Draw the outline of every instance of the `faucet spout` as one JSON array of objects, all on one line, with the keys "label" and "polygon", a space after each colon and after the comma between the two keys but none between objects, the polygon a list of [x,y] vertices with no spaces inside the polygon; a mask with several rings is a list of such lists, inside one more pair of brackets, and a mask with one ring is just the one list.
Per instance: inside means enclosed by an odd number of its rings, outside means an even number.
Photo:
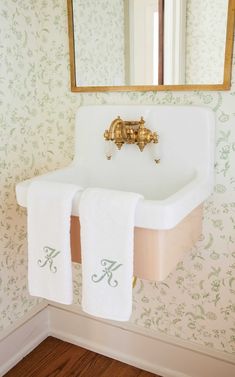
[{"label": "faucet spout", "polygon": [[104,136],[105,140],[109,140],[114,141],[114,142],[119,150],[120,150],[123,145],[124,144],[127,137],[127,133],[126,126],[125,122],[118,116],[117,118],[113,120],[108,131],[107,129],[104,134]]}]

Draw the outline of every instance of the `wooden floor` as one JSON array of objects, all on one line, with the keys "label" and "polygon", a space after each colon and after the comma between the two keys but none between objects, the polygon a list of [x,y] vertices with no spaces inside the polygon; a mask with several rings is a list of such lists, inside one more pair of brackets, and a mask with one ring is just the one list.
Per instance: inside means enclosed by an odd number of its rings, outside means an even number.
[{"label": "wooden floor", "polygon": [[5,375],[5,377],[69,377],[67,376],[75,377],[79,376],[84,377],[158,377],[160,376],[150,373],[109,358],[87,350],[83,348],[61,341],[52,337],[49,337],[34,350]]}]

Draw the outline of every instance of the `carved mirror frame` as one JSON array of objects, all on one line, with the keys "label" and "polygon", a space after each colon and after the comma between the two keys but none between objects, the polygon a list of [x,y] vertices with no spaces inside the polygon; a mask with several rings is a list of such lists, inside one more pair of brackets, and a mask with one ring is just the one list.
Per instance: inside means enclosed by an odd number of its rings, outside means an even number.
[{"label": "carved mirror frame", "polygon": [[156,85],[122,86],[81,86],[83,87],[76,86],[75,61],[74,31],[73,12],[73,0],[67,0],[68,20],[69,47],[70,59],[70,68],[71,90],[73,92],[109,92],[144,91],[190,91],[194,90],[213,91],[218,91],[229,90],[231,86],[232,60],[233,50],[234,24],[235,14],[235,0],[229,0],[228,7],[226,42],[225,51],[223,84],[207,84],[191,85]]}]

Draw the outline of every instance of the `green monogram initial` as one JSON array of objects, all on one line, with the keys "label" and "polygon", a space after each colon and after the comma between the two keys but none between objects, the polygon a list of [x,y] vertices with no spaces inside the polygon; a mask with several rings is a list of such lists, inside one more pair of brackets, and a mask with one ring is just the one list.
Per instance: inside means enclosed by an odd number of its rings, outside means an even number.
[{"label": "green monogram initial", "polygon": [[43,251],[47,254],[44,256],[44,260],[40,259],[37,261],[38,265],[42,268],[46,266],[48,264],[51,272],[56,273],[57,271],[57,267],[53,265],[54,261],[54,259],[59,253],[60,255],[60,251],[56,251],[56,250],[48,246],[45,246],[43,249]]},{"label": "green monogram initial", "polygon": [[110,287],[116,287],[118,286],[118,282],[119,281],[115,280],[112,281],[113,276],[113,272],[115,271],[122,266],[122,264],[118,264],[118,262],[106,259],[102,259],[101,261],[101,265],[105,267],[104,268],[102,271],[103,273],[99,278],[97,274],[93,274],[92,277],[91,276],[93,282],[97,283],[104,279],[106,275],[108,280],[107,281]]}]

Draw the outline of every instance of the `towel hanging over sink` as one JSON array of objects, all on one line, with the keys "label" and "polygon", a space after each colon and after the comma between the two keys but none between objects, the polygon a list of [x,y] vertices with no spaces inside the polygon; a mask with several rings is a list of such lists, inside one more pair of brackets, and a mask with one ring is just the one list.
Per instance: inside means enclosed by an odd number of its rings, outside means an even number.
[{"label": "towel hanging over sink", "polygon": [[70,246],[70,221],[72,202],[76,192],[80,189],[78,186],[72,184],[44,181],[35,181],[30,184],[28,191],[27,203],[28,211],[28,277],[29,291],[31,295],[41,297],[64,304],[71,304],[73,300],[71,255]]},{"label": "towel hanging over sink", "polygon": [[81,229],[82,271],[82,307],[84,311],[95,316],[120,321],[128,321],[131,315],[132,309],[132,288],[133,266],[134,228],[135,210],[141,195],[122,191],[109,190],[96,188],[89,188],[84,191],[81,196],[79,209]]}]

